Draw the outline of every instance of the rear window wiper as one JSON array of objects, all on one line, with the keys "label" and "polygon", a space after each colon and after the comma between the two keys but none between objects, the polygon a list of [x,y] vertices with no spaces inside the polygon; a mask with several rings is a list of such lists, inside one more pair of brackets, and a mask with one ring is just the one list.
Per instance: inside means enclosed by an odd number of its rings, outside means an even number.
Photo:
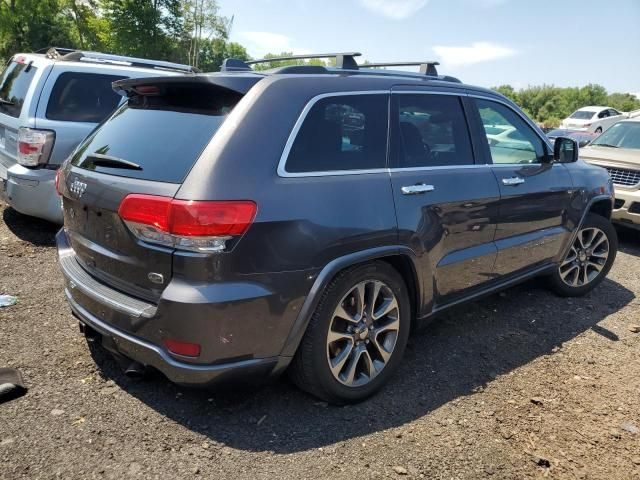
[{"label": "rear window wiper", "polygon": [[136,170],[144,170],[141,166],[133,162],[115,157],[102,154],[95,153],[87,156],[84,163],[96,166]]},{"label": "rear window wiper", "polygon": [[5,99],[1,97],[0,98],[0,104],[5,105],[11,105],[9,106],[15,105],[15,103],[11,101]]}]

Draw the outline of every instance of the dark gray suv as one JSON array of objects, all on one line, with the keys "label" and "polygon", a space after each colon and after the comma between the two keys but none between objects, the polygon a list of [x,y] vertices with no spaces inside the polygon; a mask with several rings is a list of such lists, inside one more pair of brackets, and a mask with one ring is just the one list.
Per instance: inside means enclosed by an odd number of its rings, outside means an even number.
[{"label": "dark gray suv", "polygon": [[362,400],[383,386],[398,367],[411,329],[445,309],[542,274],[560,295],[584,295],[604,279],[616,256],[617,238],[609,220],[614,192],[606,170],[578,161],[578,147],[572,140],[559,138],[552,147],[542,132],[513,103],[495,92],[462,84],[456,79],[436,74],[434,62],[423,64],[420,73],[365,68],[354,61],[355,54],[338,54],[335,67],[291,66],[258,73],[245,63],[229,59],[218,74],[115,81],[114,89],[129,99],[78,147],[60,171],[57,185],[63,200],[65,225],[57,237],[59,260],[66,282],[66,294],[83,332],[115,354],[134,375],[152,366],[179,384],[208,386],[223,380],[271,378],[287,369],[298,386],[335,404]]}]

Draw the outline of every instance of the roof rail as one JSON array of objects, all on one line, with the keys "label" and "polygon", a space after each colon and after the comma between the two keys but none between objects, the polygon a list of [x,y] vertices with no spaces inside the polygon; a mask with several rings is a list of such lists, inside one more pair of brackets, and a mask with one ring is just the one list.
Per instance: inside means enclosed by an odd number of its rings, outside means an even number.
[{"label": "roof rail", "polygon": [[[84,51],[53,47],[46,50],[46,54],[47,58],[64,61],[78,61],[100,63],[128,66],[142,68],[147,68],[178,71],[193,73],[198,73],[201,71],[193,66],[170,62],[153,60],[102,53],[90,51]],[[44,49],[38,51],[35,53],[41,53]]]},{"label": "roof rail", "polygon": [[341,53],[310,54],[306,55],[294,55],[282,57],[266,58],[248,61],[242,61],[235,59],[226,59],[221,66],[221,71],[244,71],[251,70],[251,65],[284,61],[297,60],[302,60],[326,58],[335,58],[336,62],[336,68],[342,69],[357,70],[358,65],[354,58],[362,54],[358,52],[345,52]]},{"label": "roof rail", "polygon": [[436,66],[441,64],[437,61],[423,61],[421,62],[401,62],[379,63],[372,63],[359,65],[360,68],[376,68],[389,67],[412,66],[420,66],[419,73],[424,75],[433,76],[438,76]]}]

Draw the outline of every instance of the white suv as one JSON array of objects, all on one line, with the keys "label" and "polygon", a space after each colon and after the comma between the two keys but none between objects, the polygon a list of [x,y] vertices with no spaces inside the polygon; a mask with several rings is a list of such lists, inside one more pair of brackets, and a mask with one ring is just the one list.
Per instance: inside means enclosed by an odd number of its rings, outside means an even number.
[{"label": "white suv", "polygon": [[120,79],[188,74],[195,70],[186,65],[105,54],[61,49],[50,49],[44,53],[21,53],[14,55],[0,75],[0,197],[20,213],[62,224],[61,202],[55,191],[54,181],[57,169],[81,141],[124,100],[112,90],[112,82]]}]

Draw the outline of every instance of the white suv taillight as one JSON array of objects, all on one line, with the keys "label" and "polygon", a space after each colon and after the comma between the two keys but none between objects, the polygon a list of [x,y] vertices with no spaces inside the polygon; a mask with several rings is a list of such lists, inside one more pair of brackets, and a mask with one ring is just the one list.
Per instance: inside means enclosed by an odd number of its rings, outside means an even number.
[{"label": "white suv taillight", "polygon": [[30,167],[34,167],[48,163],[55,140],[55,132],[48,130],[41,130],[24,127],[20,127],[18,131],[18,145],[17,160],[20,165]]},{"label": "white suv taillight", "polygon": [[129,194],[121,203],[118,213],[135,236],[144,241],[159,244],[178,249],[199,252],[223,252],[226,248],[226,242],[245,233],[255,218],[257,206],[253,201],[192,201],[178,200],[167,197],[138,194]]}]

